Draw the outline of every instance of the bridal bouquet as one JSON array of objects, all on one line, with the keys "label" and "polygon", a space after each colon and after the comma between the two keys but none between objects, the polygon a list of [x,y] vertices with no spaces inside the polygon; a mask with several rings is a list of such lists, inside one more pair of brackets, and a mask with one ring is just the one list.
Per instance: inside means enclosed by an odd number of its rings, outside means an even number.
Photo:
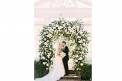
[{"label": "bridal bouquet", "polygon": [[63,59],[66,55],[64,52],[61,52],[60,55]]}]

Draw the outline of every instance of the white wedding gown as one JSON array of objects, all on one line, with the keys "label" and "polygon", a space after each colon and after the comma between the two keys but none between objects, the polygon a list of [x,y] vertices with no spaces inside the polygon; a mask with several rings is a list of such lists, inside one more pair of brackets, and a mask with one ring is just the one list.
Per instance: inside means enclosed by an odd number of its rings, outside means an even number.
[{"label": "white wedding gown", "polygon": [[50,70],[48,74],[41,78],[38,78],[34,80],[36,81],[56,81],[60,79],[60,78],[64,76],[65,72],[64,67],[62,60],[62,57],[58,55],[56,55],[53,62],[52,69],[53,70]]}]

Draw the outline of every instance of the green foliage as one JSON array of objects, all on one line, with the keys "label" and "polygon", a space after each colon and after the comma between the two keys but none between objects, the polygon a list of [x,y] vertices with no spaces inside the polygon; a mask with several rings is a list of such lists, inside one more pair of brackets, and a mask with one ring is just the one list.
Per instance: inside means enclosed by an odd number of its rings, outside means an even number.
[{"label": "green foliage", "polygon": [[81,66],[81,72],[80,70],[81,74],[81,79],[84,80],[90,80],[92,77],[92,65],[90,64],[83,64],[82,68]]},{"label": "green foliage", "polygon": [[35,61],[34,64],[34,78],[37,78],[42,77],[48,73],[48,70],[46,68],[48,67],[45,65],[41,63],[43,62],[38,61],[40,62]]}]

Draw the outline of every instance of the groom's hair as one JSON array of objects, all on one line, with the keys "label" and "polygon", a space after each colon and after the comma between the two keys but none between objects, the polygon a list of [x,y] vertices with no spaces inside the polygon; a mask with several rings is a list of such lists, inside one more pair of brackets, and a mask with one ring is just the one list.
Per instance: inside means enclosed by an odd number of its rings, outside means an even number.
[{"label": "groom's hair", "polygon": [[63,40],[62,43],[66,44],[65,40],[64,42]]}]

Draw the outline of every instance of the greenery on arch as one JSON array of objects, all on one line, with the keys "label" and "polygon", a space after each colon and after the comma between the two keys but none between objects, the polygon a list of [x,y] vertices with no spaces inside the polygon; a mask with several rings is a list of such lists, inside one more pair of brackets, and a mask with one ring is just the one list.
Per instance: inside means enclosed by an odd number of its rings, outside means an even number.
[{"label": "greenery on arch", "polygon": [[49,69],[49,68],[52,63],[53,58],[54,54],[54,51],[53,44],[56,40],[60,38],[60,37],[71,41],[70,44],[74,49],[72,49],[71,54],[71,58],[73,59],[75,66],[75,70],[80,70],[79,66],[80,67],[81,67],[85,60],[86,56],[88,52],[89,37],[89,33],[85,30],[84,29],[84,24],[81,22],[77,20],[73,21],[69,21],[64,19],[58,19],[60,20],[56,20],[47,25],[43,27],[43,29],[40,33],[40,43],[39,48],[40,58],[40,62],[47,67],[48,71]]}]

